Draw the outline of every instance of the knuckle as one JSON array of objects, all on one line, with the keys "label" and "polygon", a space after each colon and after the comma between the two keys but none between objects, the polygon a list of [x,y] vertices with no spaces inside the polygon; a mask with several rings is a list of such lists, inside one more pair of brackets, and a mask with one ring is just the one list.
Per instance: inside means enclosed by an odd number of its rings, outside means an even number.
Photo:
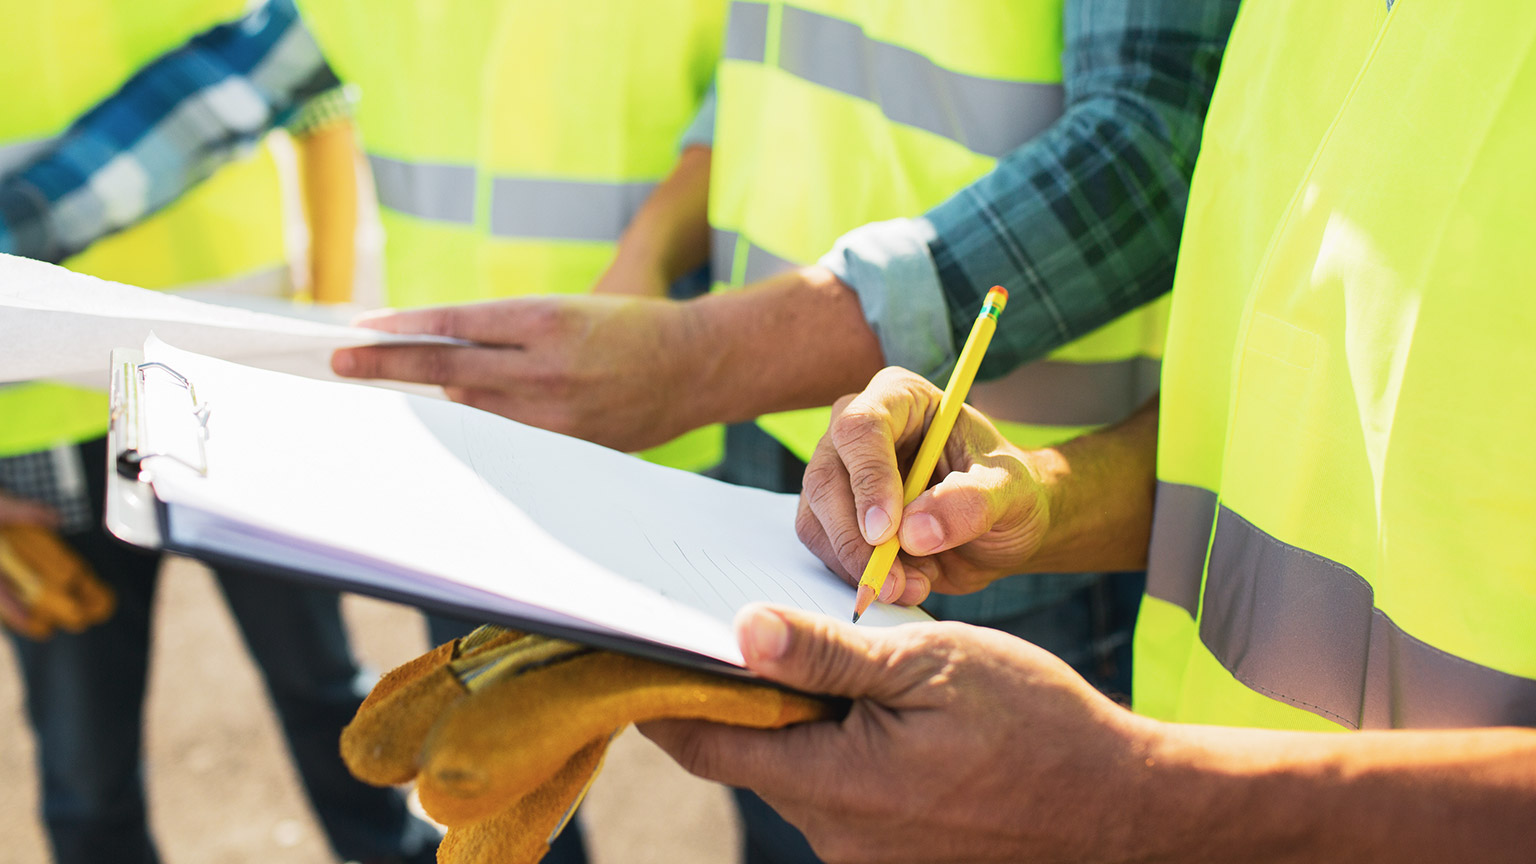
[{"label": "knuckle", "polygon": [[979,537],[991,529],[992,520],[987,502],[979,490],[967,489],[965,494],[961,495],[953,512],[957,526],[964,531],[966,537]]},{"label": "knuckle", "polygon": [[673,758],[688,772],[705,779],[714,779],[717,769],[713,750],[707,746],[704,737],[696,733],[697,726],[672,738],[668,743],[668,749]]},{"label": "knuckle", "polygon": [[823,505],[839,491],[839,484],[846,483],[844,472],[836,457],[830,458],[814,458],[807,466],[802,478],[803,500],[808,500],[813,508]]},{"label": "knuckle", "polygon": [[831,422],[828,432],[836,449],[840,452],[867,446],[871,440],[878,441],[883,437],[884,419],[878,408],[861,402],[851,404]]},{"label": "knuckle", "polygon": [[828,539],[836,555],[841,561],[854,562],[868,557],[870,548],[856,527],[851,524],[845,524],[840,526],[836,526],[828,534]]},{"label": "knuckle", "polygon": [[863,455],[850,461],[849,470],[850,486],[856,498],[863,500],[877,497],[898,480],[890,475],[893,463],[872,455]]}]

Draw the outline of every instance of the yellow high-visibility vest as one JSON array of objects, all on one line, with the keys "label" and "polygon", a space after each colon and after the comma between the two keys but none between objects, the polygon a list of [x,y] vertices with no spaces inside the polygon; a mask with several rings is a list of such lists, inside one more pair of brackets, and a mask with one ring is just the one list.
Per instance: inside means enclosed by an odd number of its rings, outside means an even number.
[{"label": "yellow high-visibility vest", "polygon": [[[5,82],[5,109],[0,111],[0,172],[18,166],[96,103],[110,95],[143,66],[207,28],[241,16],[245,4],[239,0],[158,0],[132,3],[121,0],[49,0],[43,3],[11,4],[6,20],[6,50],[0,53],[0,82]],[[152,289],[191,285],[208,289],[233,280],[247,287],[261,279],[286,284],[280,178],[270,153],[264,148],[252,156],[228,166],[175,203],[132,228],[103,239],[63,263],[68,269]],[[0,386],[0,456],[30,452],[101,435],[107,426],[106,397],[99,393],[48,384]]]},{"label": "yellow high-visibility vest", "polygon": [[[558,3],[481,0],[440,4],[386,0],[307,0],[300,5],[305,19],[337,73],[361,91],[356,117],[376,184],[385,235],[385,291],[390,305],[405,307],[476,301],[533,293],[587,292],[611,260],[617,241],[637,209],[676,161],[678,139],[696,112],[716,63],[723,24],[723,0],[647,0],[643,3],[567,0]],[[711,426],[643,455],[675,466],[701,470],[719,461],[724,433]]]},{"label": "yellow high-visibility vest", "polygon": [[1529,148],[1536,125],[1536,80],[1530,70],[1536,8],[1518,1],[1470,4],[1369,0],[1251,0],[1242,8],[1217,87],[1194,180],[1176,283],[1163,378],[1157,500],[1147,590],[1137,631],[1134,695],[1139,711],[1178,722],[1325,730],[1536,724],[1536,452],[1527,438],[1536,407],[1523,386],[1536,375],[1536,303],[1529,297],[1529,227],[1536,175]]},{"label": "yellow high-visibility vest", "polygon": [[[718,288],[733,288],[819,259],[843,233],[869,222],[920,215],[990,171],[1002,157],[1049,127],[1062,113],[1063,0],[954,0],[798,0],[794,2],[733,0],[718,80],[718,107],[711,180],[712,269]],[[986,406],[1012,440],[1039,447],[1125,417],[1150,393],[1161,343],[1163,314],[1153,307],[1128,315],[999,381],[976,386],[973,400]],[[827,427],[828,409],[809,409],[760,417],[757,423],[805,460]]]}]

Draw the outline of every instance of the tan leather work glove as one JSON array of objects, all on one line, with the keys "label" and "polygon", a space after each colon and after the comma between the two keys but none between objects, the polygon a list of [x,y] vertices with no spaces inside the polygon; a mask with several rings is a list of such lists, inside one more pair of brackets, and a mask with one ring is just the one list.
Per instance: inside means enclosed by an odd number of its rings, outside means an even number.
[{"label": "tan leather work glove", "polygon": [[37,641],[47,640],[59,629],[77,633],[110,617],[115,607],[115,598],[110,589],[99,581],[90,567],[49,528],[32,524],[0,525],[0,622],[18,634]]},{"label": "tan leather work glove", "polygon": [[542,858],[595,777],[610,740],[631,723],[663,718],[703,719],[759,728],[774,728],[831,716],[833,704],[765,685],[731,679],[540,636],[487,626],[395,669],[377,684],[341,737],[342,756],[356,777],[377,785],[394,785],[416,778],[423,808],[449,829],[438,852],[439,864],[532,864]]}]

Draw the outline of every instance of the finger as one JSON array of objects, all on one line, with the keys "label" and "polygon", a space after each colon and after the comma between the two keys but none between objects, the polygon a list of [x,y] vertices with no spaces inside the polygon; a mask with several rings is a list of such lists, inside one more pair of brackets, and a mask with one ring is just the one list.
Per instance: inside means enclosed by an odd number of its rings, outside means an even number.
[{"label": "finger", "polygon": [[903,606],[915,606],[925,601],[930,594],[940,565],[937,560],[929,558],[913,558],[909,556],[899,555],[895,567],[901,571],[902,592],[887,602]]},{"label": "finger", "polygon": [[929,556],[961,546],[986,535],[1008,510],[1010,496],[1028,493],[1008,489],[1013,479],[1006,470],[990,465],[974,465],[964,472],[952,472],[913,501],[904,511],[899,534],[903,551],[915,556]]},{"label": "finger", "polygon": [[522,346],[564,328],[573,314],[570,298],[552,297],[511,297],[482,303],[463,303],[456,306],[431,306],[424,309],[380,309],[360,315],[353,324],[389,334],[426,335],[455,338],[493,346]]},{"label": "finger", "polygon": [[[834,568],[851,584],[858,583],[874,551],[860,527],[848,471],[844,466],[830,436],[825,436],[819,444],[805,471],[801,501],[801,513],[797,515],[797,530],[803,542],[827,562],[836,561]],[[882,587],[881,600],[899,596],[904,587],[898,569],[894,568]]]},{"label": "finger", "polygon": [[856,513],[862,534],[870,545],[877,545],[895,534],[903,501],[902,480],[897,461],[898,446],[917,440],[942,394],[925,380],[908,371],[892,367],[879,372],[864,391],[851,399],[830,425],[828,436],[848,474]]},{"label": "finger", "polygon": [[885,704],[895,703],[914,682],[913,675],[924,674],[919,664],[903,668],[890,659],[907,644],[904,628],[862,628],[821,615],[762,604],[750,604],[737,613],[734,627],[747,668],[769,679],[808,693],[874,700]]},{"label": "finger", "polygon": [[806,547],[847,584],[856,584],[858,571],[846,566],[837,553],[821,523],[812,510],[806,498],[802,496],[798,504],[795,525],[797,536]]},{"label": "finger", "polygon": [[509,389],[518,383],[518,373],[512,363],[518,353],[513,349],[479,348],[459,346],[419,345],[382,345],[338,349],[331,357],[331,369],[339,376],[348,378],[379,379],[475,389]]},{"label": "finger", "polygon": [[806,766],[817,766],[818,773],[844,758],[838,744],[838,725],[829,721],[773,730],[759,730],[695,720],[659,720],[636,725],[637,729],[685,769],[696,776],[735,787],[752,789],[766,795],[795,793],[796,797],[803,798],[809,794],[805,781]]}]

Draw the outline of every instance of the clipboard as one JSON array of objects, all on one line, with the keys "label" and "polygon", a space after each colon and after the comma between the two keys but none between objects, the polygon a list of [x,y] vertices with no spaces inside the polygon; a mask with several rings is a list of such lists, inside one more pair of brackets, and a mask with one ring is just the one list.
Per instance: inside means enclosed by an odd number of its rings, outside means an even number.
[{"label": "clipboard", "polygon": [[[783,497],[640,463],[632,457],[528,427],[464,406],[357,385],[316,381],[243,367],[184,352],[173,355],[184,362],[162,362],[138,350],[118,349],[112,352],[105,521],[109,533],[132,545],[193,557],[214,567],[373,596],[478,623],[492,623],[733,677],[754,677],[740,665],[655,635],[666,628],[650,620],[638,631],[575,616],[582,608],[543,605],[456,582],[444,589],[445,573],[433,573],[431,561],[411,567],[332,566],[324,556],[307,558],[300,543],[298,557],[283,564],[250,551],[186,538],[175,526],[185,522],[185,509],[156,486],[169,474],[217,481],[221,464],[210,460],[209,429],[236,412],[219,404],[237,392],[210,384],[200,389],[197,372],[177,367],[202,362],[279,386],[338,394],[338,398],[357,398],[360,406],[386,399],[414,400],[450,417],[516,433],[518,442],[581,449],[594,461],[608,460],[622,467],[634,462],[634,471],[668,482],[754,504]],[[833,600],[822,608],[851,608],[852,590],[816,563],[820,579],[834,583]],[[786,525],[773,528],[793,546],[793,555],[809,555],[793,537],[791,501],[773,500],[775,511],[787,514]],[[888,624],[930,619],[922,611],[888,609]],[[629,597],[642,607],[648,594],[636,587]],[[295,494],[319,498],[312,490],[298,489]],[[423,470],[423,483],[432,482],[433,472]],[[698,505],[707,510],[719,509],[714,501]],[[674,601],[658,599],[652,609]],[[722,625],[729,636],[729,614]]]}]

